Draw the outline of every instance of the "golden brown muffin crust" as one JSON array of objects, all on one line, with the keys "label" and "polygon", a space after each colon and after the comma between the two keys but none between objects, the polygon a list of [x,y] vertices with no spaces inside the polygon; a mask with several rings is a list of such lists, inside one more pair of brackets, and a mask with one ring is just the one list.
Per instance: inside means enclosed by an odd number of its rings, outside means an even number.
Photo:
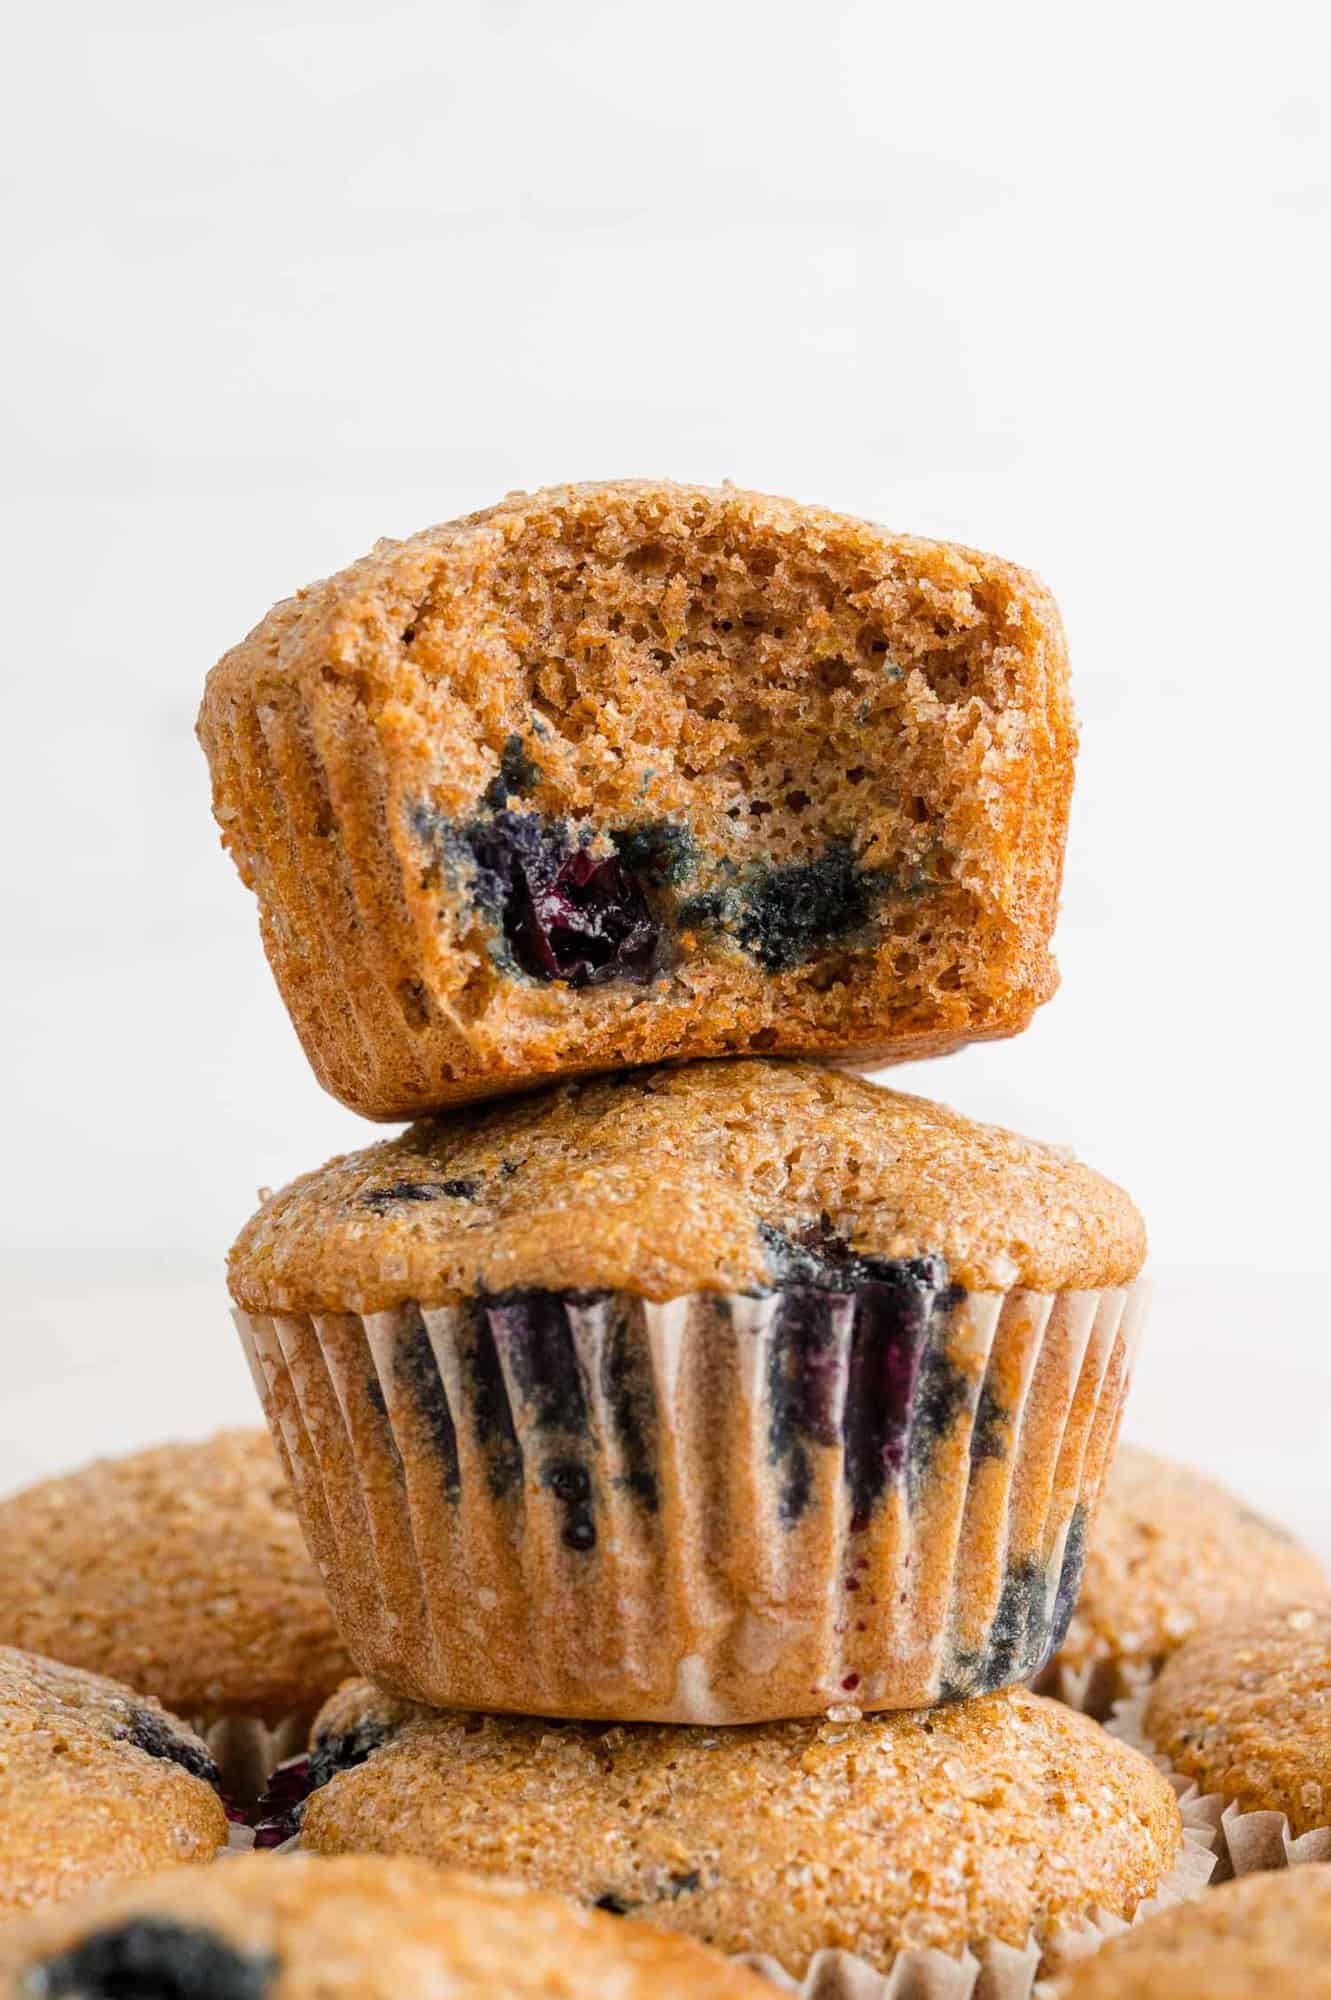
[{"label": "golden brown muffin crust", "polygon": [[1051,1684],[1061,1672],[1092,1679],[1092,1712],[1103,1715],[1127,1689],[1131,1673],[1156,1671],[1196,1628],[1328,1588],[1322,1564],[1283,1530],[1261,1518],[1225,1487],[1181,1464],[1139,1448],[1120,1446],[1107,1480],[1087,1560],[1084,1581],[1065,1643],[1048,1672]]},{"label": "golden brown muffin crust", "polygon": [[762,1233],[766,1225],[792,1235],[826,1225],[860,1254],[892,1259],[941,1254],[951,1279],[969,1289],[1102,1287],[1131,1281],[1146,1256],[1142,1221],[1124,1191],[1055,1149],[966,1119],[938,1105],[810,1064],[734,1060],[566,1084],[522,1100],[420,1124],[394,1140],[331,1162],[268,1200],[242,1233],[230,1257],[232,1294],[248,1311],[376,1311],[413,1299],[435,1306],[484,1290],[612,1288],[659,1300],[694,1292],[764,1288],[774,1280]]},{"label": "golden brown muffin crust", "polygon": [[759,2000],[772,1989],[751,1972],[725,1963],[691,1942],[576,1908],[504,1882],[474,1879],[407,1860],[297,1857],[278,1862],[251,1856],[201,1875],[176,1872],[98,1894],[76,1905],[0,1931],[0,1997],[33,1994],[32,1970],[126,1924],[178,1924],[237,1954],[267,2000],[406,2000],[425,1994],[464,2000],[674,2000],[683,1993],[704,2000]]},{"label": "golden brown muffin crust", "polygon": [[1220,1793],[1246,1811],[1271,1810],[1286,1813],[1295,1836],[1331,1824],[1331,1603],[1325,1596],[1205,1629],[1187,1642],[1166,1665],[1148,1695],[1143,1721],[1151,1746],[1207,1793]]},{"label": "golden brown muffin crust", "polygon": [[227,1838],[227,1816],[213,1788],[177,1761],[181,1756],[206,1764],[207,1748],[185,1725],[154,1702],[114,1682],[35,1656],[0,1646],[0,1918],[76,1895],[97,1883],[186,1862],[210,1862]]},{"label": "golden brown muffin crust", "polygon": [[1256,2000],[1331,2000],[1331,1866],[1306,1865],[1286,1871],[1260,1873],[1225,1885],[1197,1900],[1165,1911],[1077,1966],[1052,1989],[1058,2000]]},{"label": "golden brown muffin crust", "polygon": [[1180,1816],[1171,1788],[1146,1760],[1079,1715],[1020,1690],[918,1714],[774,1724],[717,1732],[641,1725],[606,1728],[406,1711],[364,1684],[335,1696],[318,1733],[341,1734],[361,1715],[397,1728],[381,1749],[310,1796],[303,1837],[313,1850],[396,1852],[523,1878],[537,1887],[626,1910],[730,1952],[767,1951],[796,1976],[821,1947],[842,1947],[882,1966],[904,1945],[949,1950],[990,1938],[1021,1945],[1032,1929],[1047,1937],[1096,1905],[1126,1918],[1174,1866],[1181,1848]]},{"label": "golden brown muffin crust", "polygon": [[[391,543],[278,606],[211,672],[199,720],[224,841],[258,901],[266,951],[319,1080],[359,1111],[386,1118],[620,1064],[761,1050],[901,1059],[1020,1029],[1057,983],[1048,945],[1057,905],[1075,745],[1061,621],[1043,584],[1003,560],[737,489],[630,480],[512,495],[492,509]],[[512,977],[501,930],[457,873],[457,834],[488,813],[517,810],[594,842],[666,830],[670,865],[644,875],[670,945],[639,978],[573,986]],[[816,865],[843,852],[854,873],[844,920],[817,924],[789,959],[743,943],[755,869]]]},{"label": "golden brown muffin crust", "polygon": [[291,1713],[311,1713],[351,1670],[336,1633],[323,1589],[304,1545],[275,1449],[266,1431],[238,1429],[198,1443],[161,1446],[118,1459],[97,1461],[72,1474],[40,1483],[0,1503],[0,1641],[119,1679],[201,1722],[239,1714],[275,1724]]}]

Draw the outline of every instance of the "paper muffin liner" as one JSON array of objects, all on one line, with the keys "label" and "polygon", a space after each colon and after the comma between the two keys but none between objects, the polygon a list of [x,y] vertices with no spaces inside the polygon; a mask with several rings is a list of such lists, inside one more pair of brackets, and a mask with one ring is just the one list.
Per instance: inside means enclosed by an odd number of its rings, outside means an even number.
[{"label": "paper muffin liner", "polygon": [[237,1315],[238,1329],[344,1640],[361,1671],[391,1691],[433,1705],[600,1719],[720,1724],[809,1715],[847,1702],[866,1710],[922,1706],[1031,1679],[1061,1644],[1080,1581],[1086,1534],[1113,1449],[1145,1305],[1144,1288],[963,1293],[927,1258],[900,1263],[852,1292],[794,1286],[767,1295],[695,1294],[658,1305],[624,1293],[511,1292],[438,1309],[411,1304],[379,1314]]},{"label": "paper muffin liner", "polygon": [[254,1716],[195,1717],[189,1725],[206,1744],[218,1767],[225,1797],[243,1806],[251,1803],[261,1795],[274,1768],[303,1749],[318,1706],[318,1702],[269,1725]]},{"label": "paper muffin liner", "polygon": [[1331,1860],[1331,1826],[1320,1826],[1295,1837],[1285,1814],[1275,1810],[1246,1810],[1222,1793],[1203,1793],[1197,1783],[1175,1769],[1167,1757],[1153,1746],[1144,1724],[1150,1688],[1118,1703],[1106,1726],[1113,1735],[1145,1754],[1174,1787],[1182,1809],[1198,1823],[1212,1826],[1216,1839],[1216,1883],[1257,1872]]},{"label": "paper muffin liner", "polygon": [[1096,1720],[1105,1721],[1120,1702],[1148,1690],[1158,1671],[1158,1666],[1144,1661],[1107,1658],[1090,1660],[1074,1668],[1055,1659],[1034,1682],[1034,1690]]}]

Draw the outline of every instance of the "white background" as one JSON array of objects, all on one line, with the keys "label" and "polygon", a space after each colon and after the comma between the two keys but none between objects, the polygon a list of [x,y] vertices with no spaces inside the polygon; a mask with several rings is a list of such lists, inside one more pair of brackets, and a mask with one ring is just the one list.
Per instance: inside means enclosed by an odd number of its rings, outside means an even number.
[{"label": "white background", "polygon": [[224,1307],[220,1259],[260,1183],[275,1183],[370,1135],[311,1080],[261,959],[253,909],[216,844],[192,721],[205,669],[282,594],[394,534],[548,480],[628,474],[726,478],[1001,551],[1043,571],[1066,609],[1084,739],[1059,945],[1066,985],[1026,1036],[901,1076],[965,1109],[1068,1143],[1131,1187],[1149,1217],[1162,1292],[1128,1429],[1227,1474],[1331,1546],[1331,1500],[1320,1446],[1331,1379],[1326,1259],[1331,418],[1331,18],[1320,0],[904,5],[887,0],[369,4],[69,0],[11,29],[3,112],[3,720],[5,1260],[0,1482],[252,1407]]}]

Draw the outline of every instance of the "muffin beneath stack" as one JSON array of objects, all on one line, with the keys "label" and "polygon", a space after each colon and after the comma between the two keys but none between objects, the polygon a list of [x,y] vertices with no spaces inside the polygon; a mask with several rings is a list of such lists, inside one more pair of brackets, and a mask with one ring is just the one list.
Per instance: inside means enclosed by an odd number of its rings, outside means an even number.
[{"label": "muffin beneath stack", "polygon": [[390,1119],[578,1073],[669,1059],[777,1052],[884,1063],[1020,1031],[1057,984],[1050,950],[1076,748],[1062,630],[1055,604],[1035,577],[997,558],[740,490],[628,481],[512,495],[489,510],[392,543],[278,606],[210,674],[199,722],[224,841],[258,902],[265,949],[317,1077],[355,1111]]},{"label": "muffin beneath stack", "polygon": [[695,1943],[580,1910],[510,1884],[447,1874],[414,1862],[364,1858],[336,1860],[297,1858],[280,1865],[256,1858],[238,1859],[205,1875],[178,1870],[88,1897],[74,1906],[0,1929],[0,2000],[71,1997],[81,2000],[329,2000],[336,1994],[371,2000],[589,2000],[760,2000],[772,1990],[752,1972],[725,1962]]},{"label": "muffin beneath stack", "polygon": [[228,1796],[240,1802],[256,1797],[273,1766],[303,1743],[317,1709],[351,1669],[299,1529],[276,1451],[266,1431],[225,1432],[203,1442],[160,1446],[39,1483],[0,1503],[0,1641],[125,1682],[187,1718],[215,1755]]},{"label": "muffin beneath stack", "polygon": [[1255,2000],[1331,2000],[1331,1867],[1312,1867],[1287,1875],[1266,1875],[1227,1885],[1192,1904],[1162,1913],[1146,1926],[1113,1942],[1051,1988],[1052,2000]]},{"label": "muffin beneath stack", "polygon": [[646,1725],[608,1727],[429,1712],[395,1703],[364,1683],[340,1691],[321,1716],[315,1737],[324,1770],[344,1766],[303,1807],[302,1846],[327,1853],[376,1851],[521,1877],[536,1887],[693,1936],[730,1954],[754,1954],[796,1979],[833,1970],[820,1955],[843,1953],[883,1975],[906,1953],[969,1957],[1027,1978],[1083,1944],[1090,1919],[1130,1921],[1144,1902],[1200,1885],[1210,1858],[1187,1846],[1173,1790],[1146,1760],[1067,1708],[1018,1689],[924,1713],[863,1717],[855,1713],[721,1731]]},{"label": "muffin beneath stack", "polygon": [[395,1692],[442,1706],[717,1724],[815,1713],[847,1700],[864,1709],[907,1707],[990,1690],[1037,1673],[1061,1641],[1080,1579],[1085,1537],[1117,1429],[1140,1313],[1141,1220],[1123,1192],[1059,1152],[833,1070],[750,1060],[628,1073],[443,1118],[323,1168],[270,1199],[242,1233],[230,1260],[240,1328],[348,1649],[363,1671]]},{"label": "muffin beneath stack", "polygon": [[95,1884],[185,1863],[210,1862],[228,1839],[228,1820],[218,1792],[218,1772],[204,1743],[160,1705],[112,1681],[10,1648],[0,1646],[0,1937],[5,1918],[77,1895]]},{"label": "muffin beneath stack", "polygon": [[1196,1634],[1174,1654],[1145,1695],[1120,1708],[1112,1727],[1151,1754],[1168,1772],[1211,1798],[1221,1839],[1221,1873],[1243,1874],[1258,1869],[1331,1860],[1331,1598],[1323,1590],[1318,1596],[1213,1626]]},{"label": "muffin beneath stack", "polygon": [[1330,1588],[1321,1562],[1283,1529],[1257,1515],[1225,1487],[1186,1466],[1125,1444],[1115,1455],[1087,1553],[1085,1576],[1065,1641],[1038,1685],[1103,1720],[1117,1702],[1140,1690],[1196,1629]]}]

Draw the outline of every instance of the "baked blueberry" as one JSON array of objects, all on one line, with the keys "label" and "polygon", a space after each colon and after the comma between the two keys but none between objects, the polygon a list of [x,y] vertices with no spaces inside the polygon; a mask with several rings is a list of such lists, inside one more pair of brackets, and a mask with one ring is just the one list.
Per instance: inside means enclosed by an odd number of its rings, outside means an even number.
[{"label": "baked blueberry", "polygon": [[144,1916],[85,1937],[68,1950],[29,1968],[25,1982],[31,1994],[52,2000],[164,2000],[264,2000],[278,1967],[272,1956],[241,1953],[204,1927]]},{"label": "baked blueberry", "polygon": [[1063,635],[1055,604],[1038,579],[1000,559],[740,489],[627,481],[512,495],[487,512],[392,543],[274,610],[210,675],[199,722],[224,841],[262,906],[262,932],[274,972],[320,1080],[359,1112],[391,1119],[622,1064],[761,1051],[884,1062],[1019,1031],[1057,985],[1051,945],[1076,749]]}]

